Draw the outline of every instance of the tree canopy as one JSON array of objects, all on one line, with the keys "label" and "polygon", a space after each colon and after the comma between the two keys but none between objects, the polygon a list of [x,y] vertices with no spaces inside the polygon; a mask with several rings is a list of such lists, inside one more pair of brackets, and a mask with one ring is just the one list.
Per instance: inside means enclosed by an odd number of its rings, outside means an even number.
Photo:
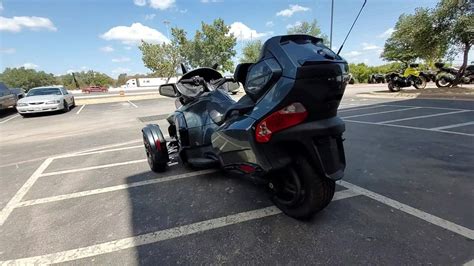
[{"label": "tree canopy", "polygon": [[324,43],[328,45],[328,36],[323,33],[322,32],[318,24],[316,19],[314,19],[314,20],[310,22],[304,21],[296,24],[287,29],[287,33],[290,34],[304,34],[311,35],[317,37],[322,38]]},{"label": "tree canopy", "polygon": [[201,29],[196,31],[193,39],[188,39],[187,34],[184,30],[176,27],[171,29],[172,35],[171,43],[157,44],[151,44],[143,41],[140,49],[142,52],[142,58],[146,67],[153,71],[157,75],[165,77],[170,77],[174,75],[179,64],[182,63],[194,67],[210,67],[216,63],[220,65],[223,71],[232,71],[234,66],[232,59],[236,53],[235,49],[236,39],[230,32],[230,27],[225,24],[221,18],[214,20],[212,24],[201,23]]},{"label": "tree canopy", "polygon": [[240,58],[240,62],[243,63],[253,63],[257,62],[260,56],[260,54],[262,46],[262,42],[259,40],[255,40],[253,41],[247,42],[244,46],[242,50],[242,57]]},{"label": "tree canopy", "polygon": [[[114,85],[115,83],[114,79],[103,73],[91,70],[85,71],[75,73],[76,80],[78,81],[80,87],[84,87],[93,85],[102,86],[107,86]],[[58,77],[59,82],[64,86],[69,89],[76,89],[76,85],[74,82],[72,74],[65,74],[67,75],[62,75]]]},{"label": "tree canopy", "polygon": [[12,88],[20,88],[28,90],[35,87],[51,85],[57,84],[56,79],[53,74],[49,74],[43,71],[37,71],[33,69],[27,69],[23,67],[18,68],[6,68],[0,75],[0,81]]}]

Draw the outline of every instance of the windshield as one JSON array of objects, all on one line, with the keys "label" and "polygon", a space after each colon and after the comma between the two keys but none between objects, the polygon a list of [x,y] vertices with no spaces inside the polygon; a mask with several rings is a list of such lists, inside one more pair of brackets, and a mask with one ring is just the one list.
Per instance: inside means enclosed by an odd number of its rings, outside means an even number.
[{"label": "windshield", "polygon": [[29,91],[27,95],[27,97],[32,96],[49,95],[62,95],[60,89],[58,88],[43,88],[39,89],[34,89]]}]

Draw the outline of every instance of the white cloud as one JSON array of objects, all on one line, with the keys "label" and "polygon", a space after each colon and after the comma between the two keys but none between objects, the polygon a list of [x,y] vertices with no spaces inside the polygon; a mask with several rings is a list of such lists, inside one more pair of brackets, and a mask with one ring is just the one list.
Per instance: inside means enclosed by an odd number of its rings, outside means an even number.
[{"label": "white cloud", "polygon": [[0,11],[3,11],[4,9],[2,1],[0,1]]},{"label": "white cloud", "polygon": [[145,6],[146,4],[146,0],[135,0],[133,1],[135,5],[140,6]]},{"label": "white cloud", "polygon": [[133,48],[130,46],[124,46],[123,48],[126,50],[130,50]]},{"label": "white cloud", "polygon": [[351,58],[361,55],[362,53],[358,51],[351,51],[343,54],[345,55],[343,56],[350,58]]},{"label": "white cloud", "polygon": [[71,74],[77,71],[74,71],[76,70],[70,69],[66,71],[67,74]]},{"label": "white cloud", "polygon": [[146,14],[145,16],[145,20],[153,20],[155,18],[156,14]]},{"label": "white cloud", "polygon": [[230,33],[234,35],[238,40],[247,40],[256,39],[267,35],[270,33],[258,33],[257,31],[250,28],[241,22],[235,22],[231,24],[230,29]]},{"label": "white cloud", "polygon": [[298,26],[299,26],[303,23],[300,21],[298,21],[293,24],[288,24],[286,27],[286,29],[288,29]]},{"label": "white cloud", "polygon": [[273,27],[274,26],[274,22],[272,21],[267,21],[265,25],[268,27]]},{"label": "white cloud", "polygon": [[308,11],[311,9],[309,8],[298,5],[289,5],[289,8],[282,10],[276,13],[277,16],[291,17],[294,13],[299,12],[303,12]]},{"label": "white cloud", "polygon": [[380,47],[376,45],[368,43],[363,42],[362,45],[363,48],[361,49],[366,50],[373,50],[380,49]]},{"label": "white cloud", "polygon": [[149,0],[150,6],[151,7],[155,9],[157,9],[164,10],[169,8],[173,6],[175,2],[175,0]]},{"label": "white cloud", "polygon": [[140,23],[133,23],[130,27],[126,26],[117,26],[112,28],[100,36],[106,40],[117,40],[129,45],[138,43],[142,40],[149,42],[158,43],[169,42],[168,38],[160,32],[152,28],[145,26]]},{"label": "white cloud", "polygon": [[113,52],[115,49],[113,47],[109,46],[103,46],[105,47],[101,47],[100,50],[103,52],[110,53],[108,52]]},{"label": "white cloud", "polygon": [[130,60],[130,58],[126,57],[119,57],[121,58],[116,58],[112,59],[112,62],[116,63],[129,62]]},{"label": "white cloud", "polygon": [[114,69],[113,68],[112,73],[119,73],[119,74],[123,73],[127,73],[131,71],[131,69],[127,68],[119,67]]},{"label": "white cloud", "polygon": [[39,67],[39,66],[33,63],[27,62],[29,63],[25,63],[21,66],[27,69],[35,69]]},{"label": "white cloud", "polygon": [[379,38],[386,38],[390,37],[395,30],[393,29],[395,28],[390,28],[388,29],[382,33],[377,36]]},{"label": "white cloud", "polygon": [[7,54],[12,54],[16,52],[16,49],[12,48],[1,48],[0,51],[0,53]]},{"label": "white cloud", "polygon": [[201,3],[214,3],[221,2],[224,0],[201,0]]},{"label": "white cloud", "polygon": [[188,12],[188,9],[183,9],[178,11],[182,14],[184,14]]},{"label": "white cloud", "polygon": [[29,28],[33,30],[37,30],[44,29],[52,31],[56,31],[58,29],[54,25],[50,19],[42,17],[36,17],[34,16],[30,17],[24,16],[16,17],[16,16],[12,18],[0,17],[0,31],[20,32],[24,28]]}]

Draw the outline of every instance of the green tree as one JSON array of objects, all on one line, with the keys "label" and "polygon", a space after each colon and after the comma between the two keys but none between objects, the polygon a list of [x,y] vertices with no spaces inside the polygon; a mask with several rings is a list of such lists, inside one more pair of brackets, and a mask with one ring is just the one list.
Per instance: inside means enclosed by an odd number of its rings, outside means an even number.
[{"label": "green tree", "polygon": [[322,38],[324,43],[327,45],[328,43],[328,39],[327,35],[323,34],[318,24],[316,19],[315,18],[312,22],[308,22],[306,21],[299,23],[297,23],[288,29],[287,32],[289,34],[304,34],[311,35],[317,37]]},{"label": "green tree", "polygon": [[166,77],[168,80],[176,74],[176,69],[180,62],[182,61],[180,55],[178,47],[176,42],[168,43],[154,44],[143,41],[139,48],[142,52],[142,59],[146,67],[152,71],[153,71],[154,75],[161,77]]},{"label": "green tree", "polygon": [[38,71],[31,69],[27,69],[23,67],[18,68],[6,68],[0,75],[0,81],[4,83],[9,87],[20,88],[28,90],[34,87],[52,85],[56,84],[56,79],[53,74],[49,74],[42,71]]},{"label": "green tree", "polygon": [[246,43],[242,50],[242,57],[240,58],[240,62],[243,63],[254,63],[258,61],[262,47],[262,42],[259,40],[254,40],[256,41],[251,41]]},{"label": "green tree", "polygon": [[171,43],[176,43],[180,54],[187,64],[196,67],[209,67],[217,63],[220,65],[223,71],[233,71],[233,64],[232,57],[234,57],[236,53],[235,49],[236,39],[230,32],[230,27],[225,24],[221,18],[214,20],[212,24],[201,23],[201,30],[196,31],[193,39],[187,39],[185,30],[174,28],[172,30],[173,39]]},{"label": "green tree", "polygon": [[463,62],[460,68],[453,86],[455,86],[459,83],[468,63],[468,55],[471,48],[474,44],[474,12],[470,8],[470,1],[464,0],[441,0],[438,4],[436,8],[435,14],[439,32],[443,32],[449,42],[452,54],[459,52],[463,52]]},{"label": "green tree", "polygon": [[121,73],[117,78],[117,80],[115,86],[118,87],[122,86],[122,85],[126,84],[126,82],[128,79],[128,77],[126,73]]},{"label": "green tree", "polygon": [[[75,73],[75,75],[80,87],[84,87],[93,85],[104,86],[114,85],[115,81],[107,75],[103,73],[91,70],[85,71]],[[72,74],[68,74],[57,77],[62,85],[69,89],[76,89],[76,85],[73,79]]]}]

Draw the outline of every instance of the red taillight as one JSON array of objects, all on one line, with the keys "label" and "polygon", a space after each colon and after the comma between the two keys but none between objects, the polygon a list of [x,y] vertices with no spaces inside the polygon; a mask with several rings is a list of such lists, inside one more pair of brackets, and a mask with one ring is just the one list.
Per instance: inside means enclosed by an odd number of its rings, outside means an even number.
[{"label": "red taillight", "polygon": [[262,143],[270,141],[272,134],[282,130],[299,124],[305,120],[308,114],[304,106],[300,103],[296,102],[287,106],[279,111],[273,113],[258,123],[255,132],[257,142],[261,142]]}]

